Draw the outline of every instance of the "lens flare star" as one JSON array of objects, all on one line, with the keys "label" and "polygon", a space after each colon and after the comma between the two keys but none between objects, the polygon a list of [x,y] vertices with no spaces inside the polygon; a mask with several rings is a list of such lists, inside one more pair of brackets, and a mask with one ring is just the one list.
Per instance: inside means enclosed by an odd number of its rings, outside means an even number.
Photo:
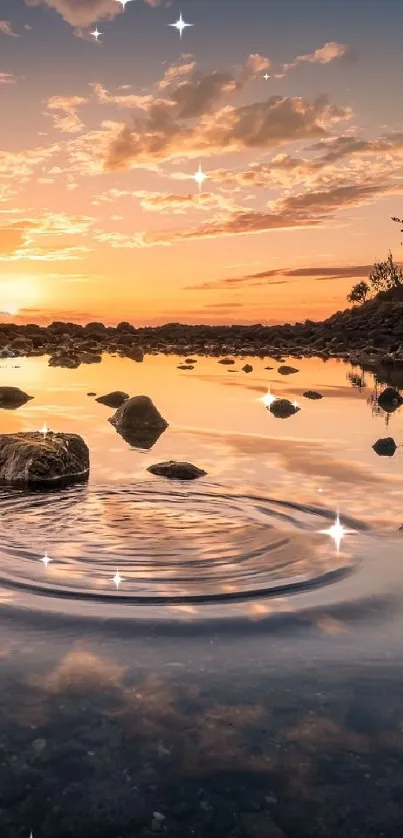
[{"label": "lens flare star", "polygon": [[204,180],[206,180],[208,176],[203,172],[201,167],[201,163],[199,164],[199,168],[198,170],[192,177],[197,183],[199,187],[199,191],[201,191],[202,183],[203,185]]},{"label": "lens flare star", "polygon": [[102,33],[98,31],[97,26],[96,29],[90,33],[96,42],[98,42],[100,37],[102,34]]},{"label": "lens flare star", "polygon": [[275,401],[276,401],[277,397],[272,395],[270,389],[270,387],[268,391],[264,396],[259,399],[266,407],[270,407],[271,404]]},{"label": "lens flare star", "polygon": [[122,7],[124,11],[127,4],[127,3],[132,2],[132,0],[131,0],[116,0]]},{"label": "lens flare star", "polygon": [[40,560],[45,565],[46,569],[48,565],[52,560],[47,554],[46,551],[45,554]]},{"label": "lens flare star", "polygon": [[194,25],[185,22],[182,17],[182,11],[180,14],[179,20],[175,23],[171,24],[167,24],[170,26],[176,28],[179,32],[181,40],[182,38],[184,29]]},{"label": "lens flare star", "polygon": [[340,522],[339,513],[337,513],[336,520],[334,524],[326,530],[317,531],[322,534],[328,535],[334,539],[337,551],[339,552],[341,543],[344,536],[348,534],[352,534],[356,532],[355,530],[346,529]]},{"label": "lens flare star", "polygon": [[45,423],[44,424],[42,428],[41,427],[40,433],[42,433],[44,437],[44,439],[46,439],[46,435],[50,432],[49,428],[47,427]]},{"label": "lens flare star", "polygon": [[265,76],[264,74],[262,78],[266,80],[267,81],[270,77],[270,76],[266,71]]},{"label": "lens flare star", "polygon": [[117,589],[118,589],[121,582],[124,581],[124,577],[122,577],[120,576],[118,568],[117,567],[115,576],[112,579],[112,580],[115,584]]}]

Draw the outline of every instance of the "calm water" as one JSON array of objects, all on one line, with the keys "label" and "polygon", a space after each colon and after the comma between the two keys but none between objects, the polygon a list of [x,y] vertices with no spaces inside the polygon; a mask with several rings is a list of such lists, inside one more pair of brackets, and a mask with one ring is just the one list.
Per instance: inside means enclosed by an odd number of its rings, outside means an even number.
[{"label": "calm water", "polygon": [[[255,367],[251,375],[219,365],[216,359],[200,358],[193,371],[178,371],[179,358],[150,356],[141,364],[112,357],[74,371],[48,367],[44,358],[3,360],[0,383],[19,386],[35,398],[16,411],[0,411],[0,432],[39,430],[45,423],[51,430],[81,433],[90,448],[91,470],[89,484],[48,493],[0,492],[0,834],[8,836],[98,836],[116,838],[153,835],[240,836],[255,838],[400,835],[403,821],[402,537],[403,509],[402,447],[391,457],[378,457],[371,447],[379,437],[393,436],[399,447],[403,442],[403,409],[387,416],[375,403],[382,386],[369,374],[334,360],[294,360],[298,374],[279,376],[275,360],[242,359]],[[170,425],[149,451],[129,447],[107,420],[114,412],[86,395],[90,390],[100,395],[115,389],[150,396]],[[168,459],[189,460],[209,473],[204,479],[185,484],[151,476],[146,466]],[[285,421],[272,416],[261,400],[270,387],[271,394],[297,400],[302,410]],[[338,549],[327,531],[338,514],[348,532]],[[301,395],[307,389],[319,389],[324,399],[310,402]],[[117,568],[123,580],[117,589],[113,579]],[[52,560],[46,568],[40,559],[47,553]]]}]

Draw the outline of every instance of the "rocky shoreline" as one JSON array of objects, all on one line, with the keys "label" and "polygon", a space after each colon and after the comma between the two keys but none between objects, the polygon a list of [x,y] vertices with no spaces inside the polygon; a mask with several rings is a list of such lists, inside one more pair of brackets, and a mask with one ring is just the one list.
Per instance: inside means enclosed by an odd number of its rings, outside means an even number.
[{"label": "rocky shoreline", "polygon": [[84,326],[68,322],[54,322],[45,328],[35,324],[19,325],[6,323],[0,324],[0,358],[49,355],[49,365],[72,368],[101,361],[103,353],[112,353],[141,362],[146,354],[173,354],[181,357],[198,356],[272,357],[280,360],[283,356],[304,357],[315,356],[324,358],[339,357],[360,364],[394,363],[403,366],[403,288],[380,294],[363,305],[337,312],[325,320],[316,322],[308,319],[301,323],[266,326],[262,325],[187,325],[171,323],[156,327],[135,327],[123,321],[114,328],[95,321]]}]

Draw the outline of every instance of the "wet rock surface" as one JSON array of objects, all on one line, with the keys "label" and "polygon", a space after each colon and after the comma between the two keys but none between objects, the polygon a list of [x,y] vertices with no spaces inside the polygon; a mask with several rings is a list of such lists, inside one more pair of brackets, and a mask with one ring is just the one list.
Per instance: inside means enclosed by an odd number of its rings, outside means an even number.
[{"label": "wet rock surface", "polygon": [[285,365],[283,365],[278,368],[277,372],[282,375],[288,375],[297,373],[299,370],[296,368],[291,366]]},{"label": "wet rock surface", "polygon": [[156,407],[148,396],[141,395],[127,399],[109,420],[109,421],[129,444],[142,448],[148,449],[152,447],[168,426],[167,422],[161,415]]},{"label": "wet rock surface", "polygon": [[87,480],[89,472],[89,450],[83,439],[78,434],[62,433],[54,433],[49,431],[46,435],[40,432],[24,432],[0,435],[0,481],[14,486],[28,486],[41,488],[63,485],[80,480]]},{"label": "wet rock surface", "polygon": [[193,480],[206,475],[207,472],[188,462],[174,461],[166,461],[150,466],[147,470],[153,474],[171,479]]}]

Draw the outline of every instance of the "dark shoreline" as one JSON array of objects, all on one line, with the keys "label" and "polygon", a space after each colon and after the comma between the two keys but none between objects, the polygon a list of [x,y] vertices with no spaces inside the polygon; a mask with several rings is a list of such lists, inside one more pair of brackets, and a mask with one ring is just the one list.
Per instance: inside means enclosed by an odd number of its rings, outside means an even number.
[{"label": "dark shoreline", "polygon": [[249,325],[189,325],[174,323],[153,327],[136,327],[124,321],[115,327],[94,322],[84,325],[57,321],[45,327],[34,324],[18,325],[10,323],[0,323],[0,358],[49,355],[49,365],[75,368],[82,363],[100,363],[103,352],[114,353],[141,363],[145,354],[171,354],[185,358],[195,356],[221,357],[219,356],[272,358],[280,360],[282,356],[327,358],[334,357],[375,368],[379,363],[403,365],[403,302],[400,288],[392,292],[384,292],[363,305],[337,312],[323,321],[306,320],[302,323],[265,326],[261,324]]}]

